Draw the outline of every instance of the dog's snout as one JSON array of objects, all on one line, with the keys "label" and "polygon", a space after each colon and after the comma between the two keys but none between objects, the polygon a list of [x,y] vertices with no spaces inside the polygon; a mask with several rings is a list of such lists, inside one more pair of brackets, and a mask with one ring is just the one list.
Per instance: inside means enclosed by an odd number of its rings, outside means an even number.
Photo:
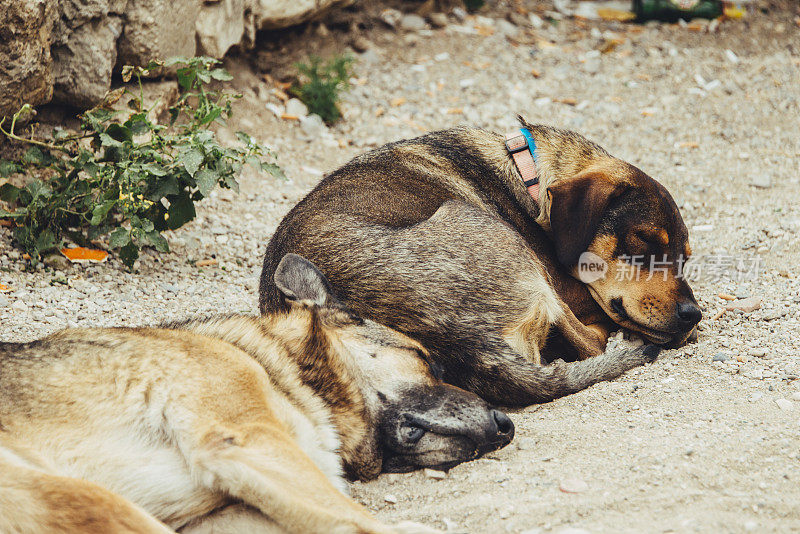
[{"label": "dog's snout", "polygon": [[498,410],[492,410],[492,416],[495,422],[497,429],[497,435],[505,437],[508,436],[512,436],[514,432],[514,425],[510,418],[504,413]]},{"label": "dog's snout", "polygon": [[694,327],[702,318],[702,312],[698,306],[693,303],[683,302],[676,305],[676,315],[681,322],[689,328]]}]

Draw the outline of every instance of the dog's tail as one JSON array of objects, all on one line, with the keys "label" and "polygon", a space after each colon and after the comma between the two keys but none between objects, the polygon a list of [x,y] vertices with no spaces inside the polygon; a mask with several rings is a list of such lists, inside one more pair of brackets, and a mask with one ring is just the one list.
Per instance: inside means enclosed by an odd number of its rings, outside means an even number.
[{"label": "dog's tail", "polygon": [[481,363],[466,380],[463,386],[479,394],[488,401],[500,405],[511,406],[516,405],[523,406],[532,404],[548,402],[566,395],[577,392],[599,382],[613,379],[633,368],[655,360],[661,349],[655,345],[646,345],[641,347],[630,349],[615,349],[585,360],[567,363],[562,360],[558,360],[547,366],[537,366],[513,351],[509,353],[482,359]]}]

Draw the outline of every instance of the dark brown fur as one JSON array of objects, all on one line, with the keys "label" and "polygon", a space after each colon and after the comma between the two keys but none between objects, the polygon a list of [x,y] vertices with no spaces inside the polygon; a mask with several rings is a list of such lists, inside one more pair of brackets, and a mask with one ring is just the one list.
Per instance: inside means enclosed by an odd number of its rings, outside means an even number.
[{"label": "dark brown fur", "polygon": [[[677,266],[676,252],[688,249],[685,226],[670,196],[662,186],[635,167],[610,156],[605,150],[575,133],[522,123],[534,133],[543,191],[539,204],[529,196],[504,147],[502,136],[478,129],[456,128],[390,144],[357,158],[328,176],[286,216],[267,247],[261,280],[260,305],[262,312],[284,308],[283,300],[271,280],[276,264],[287,251],[305,255],[326,272],[335,292],[358,314],[389,325],[420,341],[445,369],[444,380],[476,392],[495,403],[520,404],[546,401],[616,376],[654,356],[655,348],[643,353],[602,354],[609,329],[617,322],[661,343],[681,343],[690,331],[669,318],[679,302],[695,306],[690,288],[671,271],[667,280],[589,287],[575,277],[575,264],[582,251],[591,250],[614,265],[624,249],[606,250],[609,234],[625,241],[634,223],[668,233],[672,268]],[[534,317],[536,306],[553,310],[542,304],[549,295],[536,289],[536,280],[542,280],[556,297],[561,316]],[[523,350],[508,339],[529,336],[536,346]],[[581,359],[585,361],[539,366],[539,349],[544,360]],[[619,315],[610,303],[618,298],[625,301]]]}]

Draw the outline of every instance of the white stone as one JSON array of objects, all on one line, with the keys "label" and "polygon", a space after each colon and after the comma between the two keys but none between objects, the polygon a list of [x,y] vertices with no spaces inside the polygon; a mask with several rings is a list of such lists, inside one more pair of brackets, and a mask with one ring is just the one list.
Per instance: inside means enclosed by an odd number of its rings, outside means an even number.
[{"label": "white stone", "polygon": [[300,100],[296,98],[292,98],[286,103],[285,108],[285,113],[288,115],[294,116],[302,118],[308,116],[308,107]]},{"label": "white stone", "polygon": [[400,19],[399,26],[402,30],[409,31],[418,31],[426,28],[426,23],[423,17],[415,14],[406,14]]},{"label": "white stone", "polygon": [[315,114],[312,114],[300,119],[300,126],[304,133],[312,137],[318,137],[329,130],[320,116]]}]

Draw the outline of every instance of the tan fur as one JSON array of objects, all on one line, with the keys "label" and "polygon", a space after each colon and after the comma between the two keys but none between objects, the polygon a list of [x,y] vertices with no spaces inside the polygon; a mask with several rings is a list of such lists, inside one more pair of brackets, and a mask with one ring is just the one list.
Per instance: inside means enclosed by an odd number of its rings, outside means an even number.
[{"label": "tan fur", "polygon": [[[356,454],[374,431],[370,424],[367,373],[354,350],[382,351],[381,347],[360,338],[355,330],[302,304],[289,313],[260,318],[232,317],[189,322],[170,328],[66,330],[29,344],[0,344],[0,532],[169,532],[156,518],[172,528],[193,532],[306,532],[377,533],[401,532],[375,521],[364,508],[346,497],[339,454]],[[340,404],[331,407],[303,379],[303,342],[317,326],[331,341],[321,372],[349,387]],[[421,350],[418,344],[386,328],[388,357],[374,358],[379,382],[412,383],[429,374],[416,357],[398,357],[390,352]],[[405,527],[402,532],[433,532],[420,525]],[[247,507],[229,508],[238,501]]]}]

